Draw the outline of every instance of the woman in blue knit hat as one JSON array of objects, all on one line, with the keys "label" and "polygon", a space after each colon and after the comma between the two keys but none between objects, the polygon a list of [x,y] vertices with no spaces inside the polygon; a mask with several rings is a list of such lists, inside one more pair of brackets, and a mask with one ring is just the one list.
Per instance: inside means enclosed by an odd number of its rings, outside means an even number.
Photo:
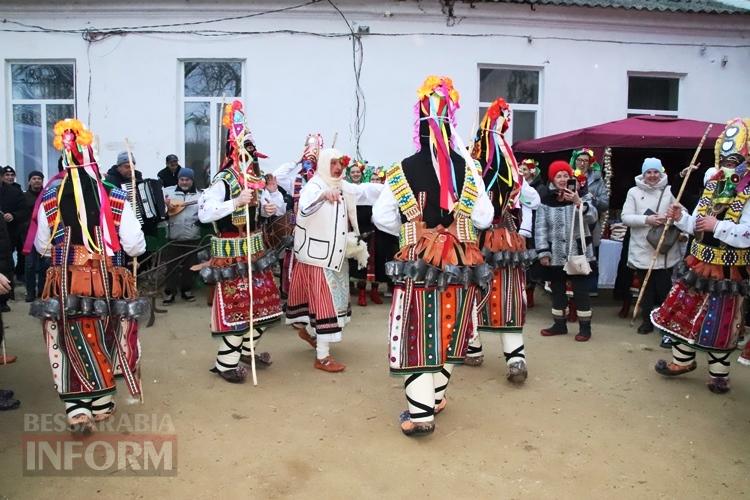
[{"label": "woman in blue knit hat", "polygon": [[[666,222],[666,214],[674,199],[665,171],[659,158],[646,158],[642,165],[642,173],[635,177],[635,186],[628,191],[622,211],[622,221],[630,227],[631,234],[628,252],[628,266],[636,272],[642,282],[654,256],[656,239],[648,237],[650,230],[652,235],[659,234],[651,228],[663,227]],[[673,239],[665,238],[656,260],[642,300],[642,322],[637,331],[641,334],[647,334],[655,330],[650,318],[651,311],[663,302],[670,290],[672,269],[681,259],[680,244]]]}]

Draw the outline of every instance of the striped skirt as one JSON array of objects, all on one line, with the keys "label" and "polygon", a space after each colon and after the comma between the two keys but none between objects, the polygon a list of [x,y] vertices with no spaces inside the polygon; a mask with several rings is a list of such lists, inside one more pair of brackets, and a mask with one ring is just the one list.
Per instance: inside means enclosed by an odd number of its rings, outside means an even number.
[{"label": "striped skirt", "polygon": [[349,281],[348,264],[345,260],[339,272],[311,265],[296,261],[293,268],[286,309],[286,324],[302,323],[311,325],[320,339],[329,342],[340,342],[343,328],[351,319],[351,310],[349,298]]},{"label": "striped skirt", "polygon": [[403,374],[439,372],[445,363],[462,364],[465,357],[469,339],[475,332],[477,321],[476,296],[477,290],[476,286],[463,287],[459,285],[451,285],[442,292],[436,289],[430,289],[408,282],[395,284],[389,319],[390,344],[389,355],[390,374]]},{"label": "striped skirt", "polygon": [[103,321],[99,318],[87,317],[79,317],[65,322],[48,320],[44,322],[43,326],[50,365],[52,370],[54,388],[63,400],[70,399],[99,397],[114,393],[116,388],[115,379],[119,322],[115,321]]},{"label": "striped skirt", "polygon": [[688,287],[683,281],[677,281],[662,305],[651,313],[652,323],[677,340],[688,344],[697,349],[719,351],[730,351],[735,349],[744,323],[743,312],[743,299],[742,295],[701,292]]},{"label": "striped skirt", "polygon": [[506,332],[513,333],[521,333],[525,324],[526,308],[526,272],[523,266],[515,267],[500,267],[494,270],[491,286],[480,302],[479,326],[478,331],[500,333]]}]

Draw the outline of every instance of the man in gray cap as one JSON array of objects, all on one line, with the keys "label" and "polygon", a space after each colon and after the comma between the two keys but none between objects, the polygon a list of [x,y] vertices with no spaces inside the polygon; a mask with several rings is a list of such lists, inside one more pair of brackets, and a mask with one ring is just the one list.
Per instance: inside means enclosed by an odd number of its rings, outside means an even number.
[{"label": "man in gray cap", "polygon": [[178,157],[174,154],[169,154],[166,158],[166,164],[165,168],[159,171],[157,175],[161,183],[164,188],[175,186],[178,184],[178,179],[181,172],[181,168]]},{"label": "man in gray cap", "polygon": [[[117,162],[107,171],[106,181],[121,189],[129,190],[126,185],[131,183],[131,169],[130,160],[127,152],[120,152],[117,157]],[[138,183],[143,179],[140,171],[135,170],[136,180]],[[135,169],[136,160],[134,156],[131,155],[133,162],[133,169]]]}]

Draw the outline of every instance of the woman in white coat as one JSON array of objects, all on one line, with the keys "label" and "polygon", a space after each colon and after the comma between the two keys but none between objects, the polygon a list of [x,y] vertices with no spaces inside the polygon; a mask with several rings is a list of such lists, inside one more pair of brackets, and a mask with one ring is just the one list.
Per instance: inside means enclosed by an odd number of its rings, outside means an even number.
[{"label": "woman in white coat", "polygon": [[[667,182],[668,180],[661,162],[658,158],[645,158],[642,167],[642,174],[634,178],[636,185],[629,190],[622,211],[622,221],[630,227],[631,233],[628,254],[628,266],[635,270],[642,282],[654,256],[655,248],[647,239],[647,235],[652,227],[664,226],[666,219],[666,214],[675,199]],[[667,251],[663,243],[661,251],[654,264],[653,270],[643,296],[641,311],[643,320],[637,331],[641,334],[647,334],[655,330],[650,318],[651,311],[662,303],[670,290],[672,269],[682,257],[679,243],[675,242]]]}]

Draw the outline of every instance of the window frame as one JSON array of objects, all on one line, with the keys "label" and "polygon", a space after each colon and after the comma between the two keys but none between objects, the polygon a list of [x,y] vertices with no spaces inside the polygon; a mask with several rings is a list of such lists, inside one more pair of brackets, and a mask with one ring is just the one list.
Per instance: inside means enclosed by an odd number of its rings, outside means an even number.
[{"label": "window frame", "polygon": [[[632,116],[643,115],[660,116],[678,118],[680,113],[682,96],[681,87],[683,79],[687,74],[681,73],[653,72],[629,71],[626,74],[626,91],[625,95],[626,113],[626,118]],[[648,78],[674,80],[677,80],[677,89],[678,93],[677,100],[677,109],[673,111],[669,110],[630,108],[628,101],[628,95],[630,91],[630,77]]]},{"label": "window frame", "polygon": [[[508,70],[531,71],[536,72],[538,76],[538,99],[536,104],[525,104],[515,103],[508,101],[511,111],[511,125],[504,135],[509,144],[514,144],[513,129],[513,112],[518,111],[535,111],[534,134],[533,140],[541,135],[542,126],[543,93],[544,75],[544,66],[495,64],[479,63],[477,66],[477,93],[478,99],[476,120],[477,128],[483,117],[479,116],[481,107],[488,107],[493,103],[489,102],[481,101],[481,80],[480,76],[481,70]],[[507,100],[506,96],[496,96],[495,98],[501,97]],[[476,130],[470,132],[474,134]]]},{"label": "window frame", "polygon": [[[78,96],[77,59],[54,59],[45,58],[41,59],[5,59],[6,83],[6,90],[8,98],[7,128],[9,149],[8,154],[9,161],[18,174],[19,167],[16,163],[14,105],[40,105],[42,139],[42,170],[46,179],[50,177],[47,139],[48,135],[47,116],[47,105],[72,105],[74,110],[72,118],[76,118],[78,111]],[[13,98],[13,82],[12,65],[43,65],[45,64],[68,65],[73,65],[73,99],[29,99]],[[29,173],[24,170],[21,175],[17,175],[17,182],[25,177]]]},{"label": "window frame", "polygon": [[[185,129],[185,104],[189,102],[202,103],[209,103],[210,114],[209,119],[209,182],[218,171],[223,153],[222,115],[220,107],[218,115],[215,111],[218,105],[227,104],[238,98],[245,105],[246,79],[246,59],[240,58],[180,58],[177,66],[178,76],[178,86],[179,110],[177,114],[178,120],[179,139],[181,146],[181,155],[183,166],[193,168],[187,164]],[[241,77],[240,96],[209,97],[201,96],[185,96],[185,63],[200,63],[203,62],[215,63],[220,62],[241,63],[240,73]]]}]

